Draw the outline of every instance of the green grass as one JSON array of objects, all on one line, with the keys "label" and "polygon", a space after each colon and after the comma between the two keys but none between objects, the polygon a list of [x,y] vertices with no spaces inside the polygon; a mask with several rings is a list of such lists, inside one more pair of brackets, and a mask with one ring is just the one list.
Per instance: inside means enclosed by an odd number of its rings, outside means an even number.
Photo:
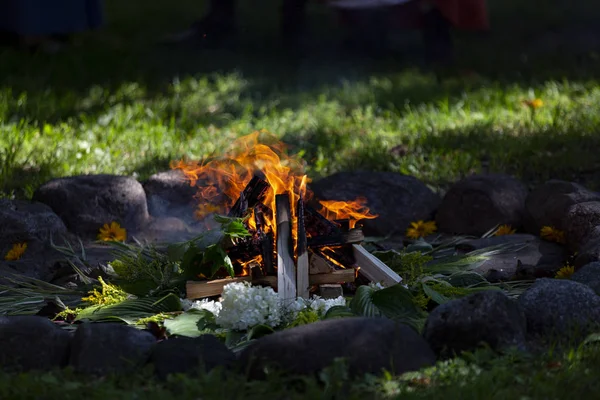
[{"label": "green grass", "polygon": [[[163,35],[183,28],[203,11],[196,0],[179,1],[177,8],[162,0],[124,2],[107,0],[109,23],[103,31],[80,36],[78,45],[59,55],[31,54],[4,49],[0,54],[0,192],[28,198],[39,184],[54,177],[85,173],[135,174],[142,179],[155,172],[166,169],[170,160],[185,157],[199,159],[224,150],[233,138],[265,128],[287,142],[292,151],[302,156],[313,179],[352,168],[395,171],[416,176],[436,188],[444,189],[451,182],[470,173],[486,170],[511,173],[534,185],[549,178],[574,179],[596,188],[600,169],[595,150],[600,142],[600,88],[597,78],[600,62],[595,54],[568,52],[540,53],[536,39],[557,26],[583,26],[587,17],[600,7],[589,5],[572,11],[550,8],[542,10],[516,2],[490,1],[493,31],[489,38],[463,33],[458,36],[459,65],[436,74],[412,62],[420,45],[414,33],[396,36],[402,52],[378,61],[332,54],[340,31],[330,29],[334,16],[318,4],[311,7],[314,36],[325,38],[304,61],[280,57],[276,50],[277,7],[266,8],[264,17],[243,5],[240,19],[247,32],[238,53],[227,50],[203,51],[160,46],[157,42]],[[521,103],[522,99],[541,98],[545,104],[534,116]],[[404,145],[405,156],[391,150]]]},{"label": "green grass", "polygon": [[165,383],[152,378],[150,369],[138,372],[135,376],[125,375],[100,379],[92,379],[77,375],[70,371],[44,373],[0,374],[0,397],[8,399],[80,399],[83,393],[90,399],[198,399],[327,399],[487,399],[547,399],[596,398],[600,386],[597,377],[600,372],[600,349],[595,345],[589,345],[558,354],[549,354],[534,357],[519,353],[511,353],[499,357],[484,349],[450,361],[440,362],[434,367],[396,377],[386,374],[381,378],[370,377],[349,379],[342,367],[334,366],[322,372],[318,378],[271,376],[265,381],[247,381],[244,377],[232,373],[222,374],[218,371],[198,376],[172,376]]}]

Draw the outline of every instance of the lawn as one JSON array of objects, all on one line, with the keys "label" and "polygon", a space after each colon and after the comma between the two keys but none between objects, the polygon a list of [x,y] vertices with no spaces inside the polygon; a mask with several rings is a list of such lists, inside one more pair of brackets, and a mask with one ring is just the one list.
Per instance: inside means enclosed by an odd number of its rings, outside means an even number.
[{"label": "lawn", "polygon": [[[582,29],[600,6],[582,5],[578,8],[549,8],[540,10],[517,1],[490,1],[493,31],[485,37],[467,33],[457,34],[459,60],[456,67],[434,72],[419,63],[420,40],[414,32],[395,35],[396,53],[377,61],[341,53],[335,48],[340,31],[334,27],[335,17],[324,6],[311,5],[313,36],[321,39],[304,58],[279,56],[276,46],[277,7],[266,7],[264,15],[243,4],[240,21],[246,32],[238,51],[165,47],[157,42],[165,35],[186,27],[202,10],[202,1],[180,0],[176,8],[161,0],[107,1],[108,26],[100,32],[79,36],[71,49],[58,55],[32,54],[4,49],[0,51],[0,191],[4,196],[29,197],[39,184],[54,177],[85,173],[135,174],[141,179],[167,168],[170,160],[185,158],[200,159],[223,150],[233,138],[264,128],[281,138],[306,161],[308,173],[314,178],[349,169],[389,170],[414,175],[440,191],[465,174],[482,171],[509,172],[532,184],[551,178],[577,180],[597,189],[600,167],[595,149],[599,143],[600,110],[599,58],[577,39],[548,51],[548,32],[557,28]],[[544,104],[534,113],[521,102],[539,97]]]}]

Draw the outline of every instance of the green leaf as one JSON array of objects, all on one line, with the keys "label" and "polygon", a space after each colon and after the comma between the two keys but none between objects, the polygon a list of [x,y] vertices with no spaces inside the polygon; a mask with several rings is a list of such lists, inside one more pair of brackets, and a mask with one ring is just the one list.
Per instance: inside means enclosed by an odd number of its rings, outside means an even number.
[{"label": "green leaf", "polygon": [[202,271],[202,262],[204,254],[194,243],[188,247],[182,259],[180,267],[182,271],[182,275],[187,279],[192,279],[197,277]]},{"label": "green leaf", "polygon": [[136,281],[123,281],[117,280],[118,286],[126,292],[133,295],[140,297],[145,296],[152,291],[158,287],[154,280],[150,279],[141,279]]},{"label": "green leaf", "polygon": [[233,265],[230,258],[220,245],[215,244],[208,247],[204,253],[203,260],[203,264],[207,264],[210,269],[210,273],[209,278],[212,278],[217,271],[222,268],[225,268],[230,276],[234,277],[235,274]]},{"label": "green leaf", "polygon": [[253,327],[248,331],[247,336],[246,335],[247,340],[253,340],[273,333],[276,331],[271,327],[267,325],[261,324]]},{"label": "green leaf", "polygon": [[167,254],[169,261],[173,262],[177,262],[181,261],[184,257],[185,254],[189,247],[189,243],[185,242],[187,243],[182,243],[172,244],[167,247]]},{"label": "green leaf", "polygon": [[410,319],[420,317],[422,313],[418,306],[415,303],[412,293],[401,284],[398,284],[379,290],[374,291],[372,295],[373,304],[379,309],[382,314],[391,319]]},{"label": "green leaf", "polygon": [[339,305],[329,308],[329,309],[323,317],[323,319],[327,319],[347,317],[352,317],[357,315],[349,308],[350,307]]},{"label": "green leaf", "polygon": [[212,328],[216,327],[214,314],[207,310],[190,310],[172,319],[164,321],[164,325],[170,335],[176,335],[190,337],[197,337],[202,335]]},{"label": "green leaf", "polygon": [[380,310],[374,305],[373,301],[372,296],[375,291],[375,289],[367,285],[363,285],[358,288],[356,292],[349,305],[352,312],[358,315],[369,317],[377,317],[381,316]]},{"label": "green leaf", "polygon": [[443,295],[436,291],[432,288],[426,283],[422,283],[422,287],[425,294],[427,296],[433,301],[438,304],[443,304],[451,300],[451,299]]},{"label": "green leaf", "polygon": [[411,244],[406,247],[406,252],[425,252],[432,251],[434,247],[422,238],[418,240]]},{"label": "green leaf", "polygon": [[105,321],[110,321],[119,320],[132,325],[138,319],[152,316],[160,313],[182,311],[180,299],[172,293],[161,298],[144,298],[130,299],[114,305],[98,306],[93,306],[83,309],[77,316],[76,320]]},{"label": "green leaf", "polygon": [[469,271],[461,271],[453,274],[445,278],[446,282],[450,283],[452,286],[459,287],[466,287],[474,285],[482,284],[487,282],[485,278],[480,274],[475,272]]}]

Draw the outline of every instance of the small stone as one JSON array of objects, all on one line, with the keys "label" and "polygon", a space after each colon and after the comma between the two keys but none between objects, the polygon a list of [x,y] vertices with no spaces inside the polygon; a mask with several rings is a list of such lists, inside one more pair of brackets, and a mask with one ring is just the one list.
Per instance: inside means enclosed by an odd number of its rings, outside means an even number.
[{"label": "small stone", "polygon": [[526,327],[525,315],[516,302],[500,291],[486,291],[477,293],[439,305],[428,316],[424,331],[424,336],[436,354],[451,356],[476,349],[484,342],[496,351],[512,347],[525,349]]},{"label": "small stone", "polygon": [[596,261],[600,261],[600,227],[596,227],[580,247],[575,258],[574,263],[575,268],[579,268],[585,265]]},{"label": "small stone", "polygon": [[206,373],[217,367],[231,368],[234,364],[236,360],[236,355],[213,335],[203,335],[196,338],[182,337],[170,338],[159,343],[154,349],[150,361],[153,365],[158,376],[163,379],[172,374],[189,374]]},{"label": "small stone", "polygon": [[395,233],[403,235],[411,222],[419,220],[427,220],[431,219],[440,202],[439,196],[430,189],[423,183],[414,177],[391,172],[379,172],[356,171],[352,172],[342,172],[334,174],[311,184],[311,188],[319,200],[330,200],[351,201],[361,197],[367,200],[366,205],[372,213],[379,216],[374,219],[362,220],[363,229],[366,235],[377,236],[387,236]]},{"label": "small stone", "polygon": [[563,279],[555,279],[543,278],[538,280],[519,297],[518,301],[526,314],[528,334],[535,336],[553,336],[559,339],[577,337],[591,333],[600,322],[600,297],[589,287],[581,283]]},{"label": "small stone", "polygon": [[114,221],[118,223],[131,234],[139,230],[149,221],[146,196],[141,184],[131,177],[110,175],[83,175],[70,177],[54,179],[42,185],[33,195],[33,199],[48,205],[63,220],[70,231],[85,238],[95,240],[101,227]]},{"label": "small stone", "polygon": [[132,372],[144,365],[149,358],[156,343],[156,339],[151,333],[128,326],[115,323],[84,323],[78,327],[73,339],[69,364],[78,372],[101,375]]},{"label": "small stone", "polygon": [[71,336],[68,332],[61,329],[47,318],[35,316],[0,316],[0,364],[4,369],[24,371],[35,370],[50,370],[63,367],[67,364]]},{"label": "small stone", "polygon": [[366,373],[381,374],[384,369],[394,374],[399,374],[409,371],[414,371],[434,364],[436,360],[434,353],[424,339],[413,329],[403,324],[384,318],[350,317],[326,320],[281,331],[260,338],[243,350],[240,359],[241,371],[248,371],[251,378],[262,378],[270,365],[293,374],[315,374],[323,369],[332,365],[337,358],[345,358],[351,376],[360,376]]},{"label": "small stone", "polygon": [[570,206],[591,201],[600,201],[600,194],[592,192],[580,185],[576,183],[558,180],[550,180],[543,184],[538,186],[529,193],[525,202],[526,211],[525,226],[528,232],[539,235],[540,231],[543,226],[553,226],[561,230],[566,229],[563,225],[565,213]]},{"label": "small stone", "polygon": [[481,236],[498,225],[507,224],[518,230],[522,225],[525,208],[525,201],[528,192],[526,187],[521,182],[510,176],[498,174],[470,176],[453,185],[445,195],[439,208],[436,217],[439,230],[443,232]]},{"label": "small stone", "polygon": [[596,293],[600,295],[600,262],[596,261],[596,262],[589,263],[576,270],[574,274],[570,278],[570,280],[584,284],[588,286],[593,289]]},{"label": "small stone", "polygon": [[343,296],[343,290],[342,285],[338,284],[321,284],[323,285],[319,285],[319,296],[325,299],[335,299],[341,296]]}]

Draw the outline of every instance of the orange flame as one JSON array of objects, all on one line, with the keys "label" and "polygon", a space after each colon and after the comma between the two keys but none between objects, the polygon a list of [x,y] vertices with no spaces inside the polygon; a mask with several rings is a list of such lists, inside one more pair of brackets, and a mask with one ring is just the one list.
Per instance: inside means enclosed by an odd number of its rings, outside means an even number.
[{"label": "orange flame", "polygon": [[320,201],[322,208],[319,212],[328,219],[332,220],[349,219],[349,224],[351,229],[355,227],[357,221],[363,219],[372,219],[377,218],[377,215],[370,213],[370,209],[366,205],[367,200],[361,197],[356,199],[355,201],[348,201],[324,200]]},{"label": "orange flame", "polygon": [[[312,192],[306,188],[311,181],[305,173],[301,160],[287,155],[285,145],[264,130],[240,138],[234,142],[230,150],[222,156],[199,162],[178,161],[171,164],[171,168],[181,170],[190,181],[190,185],[198,187],[197,197],[200,202],[195,214],[200,221],[212,212],[226,213],[231,208],[255,173],[261,172],[270,186],[263,201],[271,210],[275,211],[275,195],[289,192],[293,229],[296,233],[296,204],[301,195],[306,202],[312,197]],[[350,219],[353,228],[357,220],[377,217],[369,212],[363,198],[352,202],[330,201],[322,201],[324,215],[330,219]],[[275,222],[272,215],[265,215],[266,231],[275,231]],[[256,228],[253,217],[247,221],[252,229]]]}]

